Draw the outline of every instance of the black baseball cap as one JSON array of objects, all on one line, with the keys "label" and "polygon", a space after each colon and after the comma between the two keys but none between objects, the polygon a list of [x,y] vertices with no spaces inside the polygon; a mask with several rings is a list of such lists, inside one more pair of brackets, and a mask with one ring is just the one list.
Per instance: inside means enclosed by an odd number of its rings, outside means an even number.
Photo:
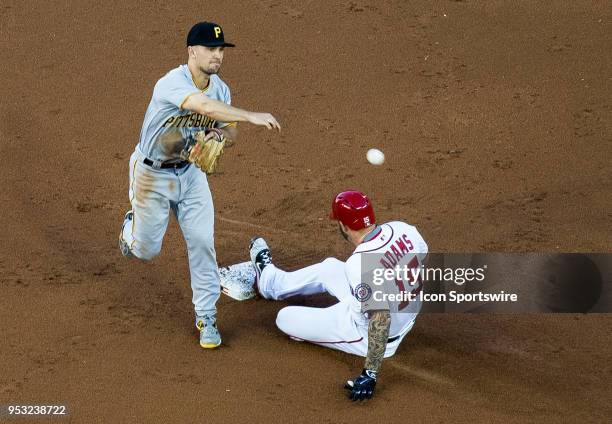
[{"label": "black baseball cap", "polygon": [[194,25],[190,30],[187,37],[187,46],[191,46],[200,45],[210,47],[216,47],[220,46],[229,47],[235,47],[234,44],[225,42],[222,28],[218,24],[210,22],[201,22]]}]

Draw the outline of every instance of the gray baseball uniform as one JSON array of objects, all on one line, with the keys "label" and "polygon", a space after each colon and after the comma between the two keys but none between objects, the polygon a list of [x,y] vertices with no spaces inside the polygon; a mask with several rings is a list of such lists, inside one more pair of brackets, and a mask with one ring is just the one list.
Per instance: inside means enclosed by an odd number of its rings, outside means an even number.
[{"label": "gray baseball uniform", "polygon": [[[175,213],[187,245],[194,305],[197,316],[214,315],[220,290],[214,243],[214,212],[212,199],[206,175],[194,166],[181,164],[180,154],[186,143],[198,131],[214,127],[221,128],[229,124],[215,121],[209,117],[180,108],[189,96],[202,93],[211,98],[230,104],[231,100],[229,87],[216,75],[210,75],[209,85],[203,91],[196,88],[187,65],[181,65],[168,73],[157,82],[145,115],[139,142],[130,160],[129,196],[133,213],[132,219],[125,219],[122,235],[133,255],[144,260],[150,260],[160,252],[163,238],[168,225],[170,209]],[[175,162],[180,164],[175,167],[161,168]]]}]

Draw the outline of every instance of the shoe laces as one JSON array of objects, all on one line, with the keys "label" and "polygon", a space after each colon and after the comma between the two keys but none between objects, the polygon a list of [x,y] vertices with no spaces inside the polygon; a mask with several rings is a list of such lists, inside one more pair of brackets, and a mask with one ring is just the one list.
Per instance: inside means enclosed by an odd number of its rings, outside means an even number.
[{"label": "shoe laces", "polygon": [[212,317],[206,315],[199,319],[198,322],[198,326],[201,331],[202,329],[210,326],[211,327],[216,328],[216,320]]},{"label": "shoe laces", "polygon": [[264,266],[270,265],[272,263],[272,259],[270,251],[267,249],[261,251],[259,261]]}]

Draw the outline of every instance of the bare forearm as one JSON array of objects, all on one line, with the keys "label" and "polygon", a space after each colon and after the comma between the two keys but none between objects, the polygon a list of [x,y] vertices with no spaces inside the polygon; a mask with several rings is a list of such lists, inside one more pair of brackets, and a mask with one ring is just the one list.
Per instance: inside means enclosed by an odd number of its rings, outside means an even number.
[{"label": "bare forearm", "polygon": [[209,117],[215,120],[224,122],[247,121],[249,117],[249,112],[245,110],[237,108],[218,100],[210,98],[201,93],[190,96],[186,99],[181,107]]},{"label": "bare forearm", "polygon": [[244,110],[214,99],[209,98],[202,93],[188,97],[181,106],[181,108],[193,111],[200,114],[205,115],[217,121],[226,122],[249,122],[255,125],[264,126],[270,129],[276,129],[280,131],[281,127],[275,117],[268,113],[254,112]]},{"label": "bare forearm", "polygon": [[232,122],[243,122],[248,121],[250,112],[227,104],[223,102],[212,99],[208,99],[201,107],[201,113],[217,121]]},{"label": "bare forearm", "polygon": [[377,372],[381,366],[388,341],[391,318],[389,311],[373,311],[370,316],[368,332],[368,351],[365,363],[365,368]]}]

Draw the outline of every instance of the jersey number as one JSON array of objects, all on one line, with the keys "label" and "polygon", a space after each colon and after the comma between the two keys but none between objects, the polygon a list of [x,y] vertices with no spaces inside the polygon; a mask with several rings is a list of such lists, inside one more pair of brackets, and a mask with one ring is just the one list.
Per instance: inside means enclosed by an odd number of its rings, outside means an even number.
[{"label": "jersey number", "polygon": [[[420,272],[418,275],[415,284],[413,275],[410,271],[407,276],[408,278],[408,284],[411,286],[417,286],[410,292],[413,299],[415,297],[422,291],[423,285]],[[409,270],[419,268],[419,263],[417,257],[415,257],[408,263],[407,267]],[[407,293],[403,280],[396,279],[395,281],[400,293]],[[406,299],[399,304],[398,311],[405,309],[409,304],[411,300]]]}]

